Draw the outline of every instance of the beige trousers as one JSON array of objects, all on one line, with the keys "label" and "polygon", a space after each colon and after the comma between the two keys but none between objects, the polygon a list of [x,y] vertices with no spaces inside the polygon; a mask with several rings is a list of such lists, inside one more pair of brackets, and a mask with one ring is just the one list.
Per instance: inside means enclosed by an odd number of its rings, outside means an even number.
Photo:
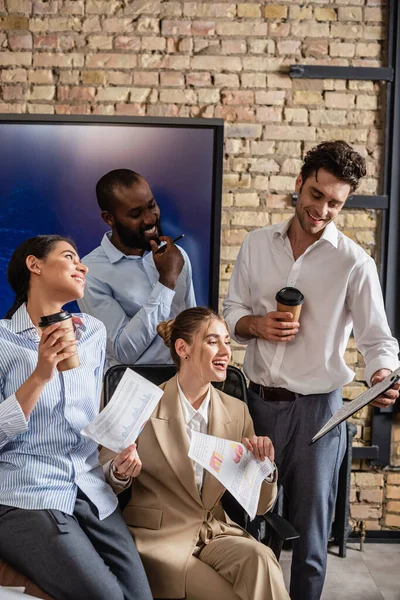
[{"label": "beige trousers", "polygon": [[279,564],[271,549],[251,538],[222,535],[214,538],[202,549],[197,558],[193,557],[190,561],[186,577],[186,600],[208,600],[213,597],[222,600],[290,600],[284,584],[283,575]]}]

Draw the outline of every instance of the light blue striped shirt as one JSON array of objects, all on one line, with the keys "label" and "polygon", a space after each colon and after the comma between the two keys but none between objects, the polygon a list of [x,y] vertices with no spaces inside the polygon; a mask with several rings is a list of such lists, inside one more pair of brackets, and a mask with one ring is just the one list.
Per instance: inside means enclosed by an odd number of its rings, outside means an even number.
[{"label": "light blue striped shirt", "polygon": [[85,294],[83,299],[79,300],[79,306],[82,311],[98,318],[105,324],[107,331],[107,354],[108,366],[119,363],[128,364],[163,364],[172,362],[170,352],[158,334],[156,328],[160,321],[172,319],[185,309],[196,306],[192,277],[191,263],[185,251],[179,248],[184,258],[184,265],[173,291],[159,282],[159,274],[154,263],[152,252],[145,252],[143,256],[125,255],[111,243],[109,231],[104,236],[100,245],[81,260],[90,270],[86,277]]},{"label": "light blue striped shirt", "polygon": [[97,444],[81,435],[80,430],[94,419],[99,412],[102,381],[105,356],[106,332],[103,324],[92,316],[78,314],[84,322],[77,345],[81,366],[62,373],[56,371],[51,381],[47,383],[27,422],[15,393],[32,374],[37,365],[39,336],[23,303],[10,320],[0,320],[0,503],[25,509],[55,509],[73,515],[78,486],[97,507],[100,520],[109,516],[117,507],[117,499],[110,486],[106,483],[102,468],[99,463]]}]

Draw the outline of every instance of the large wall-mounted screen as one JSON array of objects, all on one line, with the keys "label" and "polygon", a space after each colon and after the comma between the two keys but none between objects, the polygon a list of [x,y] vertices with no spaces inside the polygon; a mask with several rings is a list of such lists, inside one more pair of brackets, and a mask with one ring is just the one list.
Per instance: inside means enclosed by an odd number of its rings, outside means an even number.
[{"label": "large wall-mounted screen", "polygon": [[71,236],[77,243],[82,257],[99,245],[107,227],[103,221],[96,201],[95,186],[100,177],[112,169],[127,168],[136,171],[147,180],[161,209],[161,221],[164,234],[176,237],[184,232],[185,236],[179,243],[187,252],[192,262],[194,284],[198,304],[218,307],[218,285],[223,139],[223,124],[222,120],[192,119],[125,119],[94,117],[24,117],[20,116],[4,117],[0,120],[0,287],[0,319],[13,302],[14,297],[6,279],[6,268],[12,252],[24,239],[40,234],[55,233]]}]

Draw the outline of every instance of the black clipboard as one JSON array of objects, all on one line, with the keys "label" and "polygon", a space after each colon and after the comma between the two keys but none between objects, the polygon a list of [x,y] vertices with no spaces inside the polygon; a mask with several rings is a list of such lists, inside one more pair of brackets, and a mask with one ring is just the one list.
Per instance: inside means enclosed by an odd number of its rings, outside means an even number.
[{"label": "black clipboard", "polygon": [[370,388],[358,396],[357,398],[350,402],[334,413],[334,414],[312,439],[311,444],[315,442],[353,414],[387,391],[400,380],[400,368],[398,368],[380,382]]}]

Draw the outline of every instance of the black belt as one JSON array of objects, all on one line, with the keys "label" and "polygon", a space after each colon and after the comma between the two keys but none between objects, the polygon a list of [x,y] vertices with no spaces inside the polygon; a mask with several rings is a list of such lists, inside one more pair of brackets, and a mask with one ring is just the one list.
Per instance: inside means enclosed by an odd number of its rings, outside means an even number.
[{"label": "black belt", "polygon": [[292,401],[296,400],[297,395],[293,392],[284,388],[272,387],[264,386],[250,381],[249,388],[256,393],[262,398],[269,401]]}]

